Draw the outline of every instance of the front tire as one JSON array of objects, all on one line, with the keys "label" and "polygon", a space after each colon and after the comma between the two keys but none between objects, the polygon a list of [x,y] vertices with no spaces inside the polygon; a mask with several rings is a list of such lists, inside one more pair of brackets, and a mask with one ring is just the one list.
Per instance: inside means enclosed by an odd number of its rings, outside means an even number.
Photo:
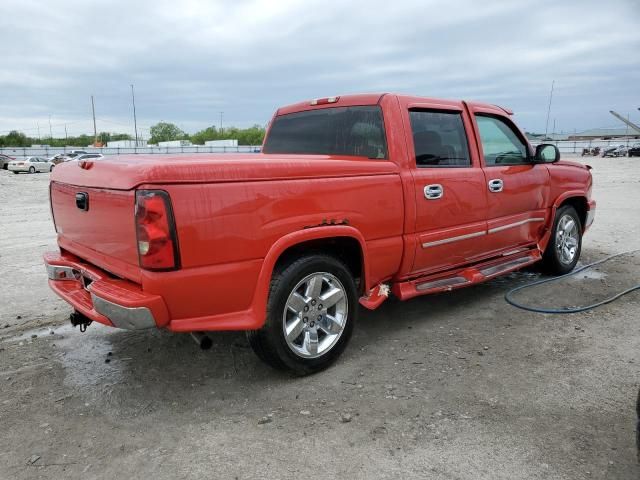
[{"label": "front tire", "polygon": [[247,332],[247,338],[255,353],[264,361],[276,369],[287,370],[296,375],[308,375],[327,368],[338,358],[350,340],[356,319],[358,306],[356,286],[352,274],[342,262],[331,256],[317,254],[302,257],[275,271],[271,283],[265,323],[261,329]]},{"label": "front tire", "polygon": [[544,253],[542,263],[544,269],[549,273],[556,275],[562,275],[571,272],[575,267],[579,259],[581,251],[582,233],[582,225],[579,217],[574,207],[570,205],[566,205],[559,208],[556,213],[550,240]]}]

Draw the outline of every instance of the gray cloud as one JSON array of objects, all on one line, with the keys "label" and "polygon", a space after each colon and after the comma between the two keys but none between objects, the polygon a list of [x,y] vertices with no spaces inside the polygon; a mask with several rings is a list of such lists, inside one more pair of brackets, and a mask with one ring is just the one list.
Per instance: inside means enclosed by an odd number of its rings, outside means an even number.
[{"label": "gray cloud", "polygon": [[449,98],[477,99],[512,107],[521,126],[531,130],[544,130],[548,92],[553,78],[556,82],[552,115],[561,131],[618,124],[607,112],[612,108],[639,120],[640,94],[640,4],[635,0],[558,2],[554,0],[477,2],[469,0],[433,1],[240,1],[99,1],[61,0],[42,2],[31,0],[4,0],[0,6],[0,43],[3,52],[0,73],[0,132],[16,127],[34,136],[37,122],[46,134],[50,114],[56,135],[62,135],[65,122],[71,134],[91,131],[89,95],[95,94],[99,130],[132,131],[129,83],[135,83],[139,123],[146,127],[160,120],[173,121],[190,132],[219,122],[219,111],[224,111],[224,123],[242,126],[265,123],[278,106],[309,98],[356,92],[394,91]]}]

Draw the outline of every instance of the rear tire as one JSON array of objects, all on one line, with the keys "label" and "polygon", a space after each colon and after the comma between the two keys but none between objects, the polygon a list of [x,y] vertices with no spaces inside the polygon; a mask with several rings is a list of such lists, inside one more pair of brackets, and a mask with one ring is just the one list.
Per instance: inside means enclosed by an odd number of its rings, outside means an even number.
[{"label": "rear tire", "polygon": [[562,275],[571,272],[575,267],[579,259],[581,251],[582,231],[582,225],[579,217],[574,207],[570,205],[566,205],[559,208],[556,213],[550,240],[543,255],[542,264],[543,269],[548,273],[556,275]]},{"label": "rear tire", "polygon": [[331,256],[316,254],[302,257],[275,271],[272,277],[265,322],[261,329],[247,332],[248,341],[259,358],[274,368],[288,371],[299,376],[311,374],[327,368],[340,356],[350,339],[356,321],[358,306],[356,286],[352,274],[342,262]]},{"label": "rear tire", "polygon": [[29,169],[29,173],[32,174],[34,174],[36,171],[34,167],[32,165]]},{"label": "rear tire", "polygon": [[20,172],[17,171],[13,171],[14,174],[18,174]]}]

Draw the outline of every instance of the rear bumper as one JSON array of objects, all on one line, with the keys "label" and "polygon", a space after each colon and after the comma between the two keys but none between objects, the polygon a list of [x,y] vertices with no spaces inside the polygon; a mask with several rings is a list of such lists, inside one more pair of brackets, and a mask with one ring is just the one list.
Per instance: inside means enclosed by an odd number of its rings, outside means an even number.
[{"label": "rear bumper", "polygon": [[23,172],[27,172],[29,171],[29,167],[27,166],[18,166],[8,165],[7,168],[10,171]]},{"label": "rear bumper", "polygon": [[68,253],[48,252],[43,256],[49,279],[49,287],[76,310],[92,320],[110,326],[126,329],[142,329],[166,326],[169,321],[168,309],[160,296],[146,293],[135,283],[114,277],[92,265],[83,262],[78,258]]}]

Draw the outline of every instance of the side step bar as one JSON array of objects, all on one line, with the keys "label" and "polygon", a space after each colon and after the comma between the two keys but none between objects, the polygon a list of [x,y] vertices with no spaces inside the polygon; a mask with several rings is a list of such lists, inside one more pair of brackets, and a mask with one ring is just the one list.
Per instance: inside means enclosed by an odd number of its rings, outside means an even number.
[{"label": "side step bar", "polygon": [[417,296],[447,291],[486,281],[498,276],[521,268],[541,260],[541,252],[537,249],[520,251],[515,255],[511,255],[461,269],[454,272],[441,273],[394,284],[391,291],[400,299],[405,300]]}]

